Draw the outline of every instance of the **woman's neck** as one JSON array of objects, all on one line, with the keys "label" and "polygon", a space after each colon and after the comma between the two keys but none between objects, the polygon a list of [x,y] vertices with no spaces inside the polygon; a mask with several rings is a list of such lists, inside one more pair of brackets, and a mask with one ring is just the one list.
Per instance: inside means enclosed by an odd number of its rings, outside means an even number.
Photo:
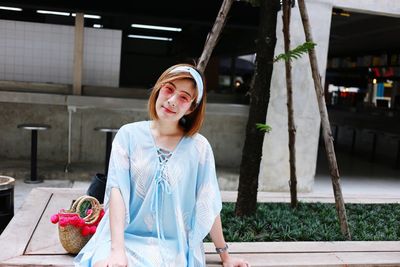
[{"label": "woman's neck", "polygon": [[156,131],[157,135],[162,136],[176,136],[181,135],[183,134],[183,130],[180,127],[178,123],[168,122],[158,120],[154,120],[152,124],[152,128]]}]

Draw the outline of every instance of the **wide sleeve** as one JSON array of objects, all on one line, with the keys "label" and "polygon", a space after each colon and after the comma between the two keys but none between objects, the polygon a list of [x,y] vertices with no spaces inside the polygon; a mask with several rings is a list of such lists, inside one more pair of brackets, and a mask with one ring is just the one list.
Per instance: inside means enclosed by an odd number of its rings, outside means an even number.
[{"label": "wide sleeve", "polygon": [[220,213],[222,206],[221,196],[217,180],[214,157],[210,144],[206,140],[201,144],[201,148],[199,152],[199,157],[200,157],[197,177],[196,192],[196,197],[194,215],[192,219],[192,228],[189,234],[189,247],[193,248],[202,244],[203,240],[210,231],[217,215]]},{"label": "wide sleeve", "polygon": [[130,132],[123,125],[117,133],[113,141],[110,158],[108,174],[105,193],[104,202],[105,213],[97,228],[96,232],[90,239],[74,259],[74,265],[80,267],[93,265],[92,258],[99,246],[104,245],[104,242],[111,240],[109,221],[109,205],[111,189],[116,187],[120,190],[125,206],[125,227],[128,226],[130,219],[129,207],[130,187],[129,153],[131,144],[130,143],[131,138],[129,136]]},{"label": "wide sleeve", "polygon": [[130,143],[129,133],[124,125],[117,133],[113,141],[109,164],[107,180],[104,202],[105,211],[107,212],[109,207],[111,188],[117,188],[120,190],[125,206],[125,225],[127,226],[130,221],[130,214],[129,210],[130,196],[130,160],[129,149],[131,144]]}]

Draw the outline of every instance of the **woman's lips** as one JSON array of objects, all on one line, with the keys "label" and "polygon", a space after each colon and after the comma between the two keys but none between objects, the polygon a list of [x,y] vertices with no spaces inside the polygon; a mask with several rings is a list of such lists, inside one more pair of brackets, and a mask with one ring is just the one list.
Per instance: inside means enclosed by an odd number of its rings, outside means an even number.
[{"label": "woman's lips", "polygon": [[177,113],[163,106],[161,107],[163,108],[165,112],[172,114],[173,114]]}]

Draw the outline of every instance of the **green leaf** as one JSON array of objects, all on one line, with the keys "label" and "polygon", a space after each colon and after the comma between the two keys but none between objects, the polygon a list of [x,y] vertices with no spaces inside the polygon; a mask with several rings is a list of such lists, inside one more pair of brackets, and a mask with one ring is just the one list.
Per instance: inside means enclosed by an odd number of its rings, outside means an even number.
[{"label": "green leaf", "polygon": [[256,123],[256,128],[261,131],[268,133],[273,129],[269,126],[270,125],[260,123]]},{"label": "green leaf", "polygon": [[292,50],[290,50],[286,53],[279,54],[279,55],[274,58],[274,62],[276,62],[280,60],[288,61],[292,61],[293,59],[297,59],[301,57],[302,55],[307,53],[316,46],[316,43],[310,42],[306,42],[298,46]]}]

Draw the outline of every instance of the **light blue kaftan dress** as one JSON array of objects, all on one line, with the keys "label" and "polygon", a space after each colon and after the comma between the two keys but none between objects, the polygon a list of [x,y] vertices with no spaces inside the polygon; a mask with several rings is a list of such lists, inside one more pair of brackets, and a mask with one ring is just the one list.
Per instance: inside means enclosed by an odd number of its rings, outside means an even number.
[{"label": "light blue kaftan dress", "polygon": [[96,262],[109,256],[111,244],[108,207],[111,188],[119,188],[126,207],[124,237],[129,266],[142,267],[158,267],[162,266],[181,267],[205,266],[205,259],[203,247],[203,240],[210,230],[222,206],[220,193],[217,181],[213,153],[211,147],[206,138],[199,134],[189,137],[183,137],[172,152],[165,151],[158,149],[152,135],[150,127],[151,121],[144,121],[127,124],[120,128],[113,141],[104,202],[106,212],[95,233],[86,245],[74,259],[75,266],[91,266]]}]

